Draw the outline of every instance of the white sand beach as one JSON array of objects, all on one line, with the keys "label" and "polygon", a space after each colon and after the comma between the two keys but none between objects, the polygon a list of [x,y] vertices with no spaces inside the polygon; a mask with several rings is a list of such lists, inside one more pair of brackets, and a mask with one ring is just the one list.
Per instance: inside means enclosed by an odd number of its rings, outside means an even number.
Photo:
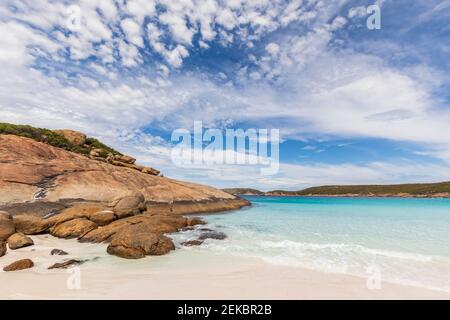
[{"label": "white sand beach", "polygon": [[[450,299],[450,293],[382,282],[380,289],[370,290],[366,286],[367,279],[346,275],[326,273],[294,267],[275,266],[260,260],[219,255],[206,255],[194,248],[178,250],[166,256],[158,257],[150,257],[140,260],[126,260],[107,255],[104,245],[90,244],[81,244],[74,240],[62,240],[47,236],[34,236],[35,246],[10,251],[0,261],[1,267],[21,258],[30,258],[36,263],[33,269],[7,273],[0,270],[0,299]],[[80,288],[74,288],[76,275],[73,270],[46,270],[49,265],[71,258],[94,259],[80,266]],[[49,256],[52,248],[60,248],[70,252],[69,256]]]}]

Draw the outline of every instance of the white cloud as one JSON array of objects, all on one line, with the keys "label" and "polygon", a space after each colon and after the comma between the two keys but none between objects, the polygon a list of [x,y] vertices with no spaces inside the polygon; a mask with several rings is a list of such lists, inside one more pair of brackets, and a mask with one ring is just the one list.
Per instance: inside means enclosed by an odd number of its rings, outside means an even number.
[{"label": "white cloud", "polygon": [[143,47],[144,45],[142,36],[140,30],[140,25],[131,19],[128,18],[121,21],[121,26],[126,35],[128,40],[132,43],[139,47]]},{"label": "white cloud", "polygon": [[[350,50],[338,51],[331,48],[334,32],[344,27],[347,19],[336,15],[345,1],[332,2],[310,1],[307,10],[304,1],[281,2],[260,0],[198,1],[102,1],[80,1],[83,22],[81,30],[67,35],[54,28],[65,28],[67,18],[62,4],[45,1],[16,1],[21,10],[12,12],[0,4],[0,64],[0,117],[5,121],[30,124],[53,128],[73,128],[101,138],[117,147],[135,155],[179,178],[186,177],[186,171],[174,168],[167,161],[167,145],[156,138],[135,131],[153,123],[169,131],[178,127],[190,128],[194,119],[211,126],[238,121],[253,123],[263,128],[280,128],[284,138],[370,137],[412,142],[421,145],[422,154],[450,161],[450,112],[440,108],[432,93],[441,85],[443,75],[424,65],[406,69],[397,69],[370,55],[357,53]],[[363,165],[341,164],[283,165],[279,176],[268,178],[258,176],[257,169],[235,166],[210,169],[198,180],[219,182],[228,179],[228,185],[248,186],[248,181],[271,188],[332,183],[396,182],[422,180],[441,180],[448,177],[448,167],[397,163],[371,163]],[[233,78],[232,69],[216,76],[227,84],[217,84],[201,73],[170,74],[170,69],[181,68],[185,59],[195,54],[196,40],[204,51],[209,49],[211,43],[229,45],[235,42],[255,47],[251,66],[244,64]],[[154,70],[141,69],[145,54],[144,39],[148,39],[152,49],[164,61],[155,61]],[[259,40],[270,32],[294,22],[302,23],[306,31],[296,34],[286,32],[274,33],[269,43]],[[37,56],[49,60],[46,73],[35,67]],[[124,67],[136,70],[136,77],[121,74]],[[122,39],[113,35],[121,27],[126,35]],[[143,23],[145,17],[153,17],[145,30]],[[68,70],[90,71],[73,76]],[[163,13],[155,12],[157,4],[167,9]],[[89,56],[94,62],[82,65]],[[127,16],[120,21],[119,13]]]},{"label": "white cloud", "polygon": [[123,41],[120,41],[119,46],[119,50],[122,61],[122,64],[126,67],[133,67],[137,66],[140,62],[140,57],[139,53],[137,49],[134,45],[128,44]]},{"label": "white cloud", "polygon": [[367,16],[367,8],[363,6],[357,6],[359,7],[354,7],[350,8],[350,9],[348,13],[348,18],[352,19],[352,18],[356,17],[357,18],[361,18]]}]

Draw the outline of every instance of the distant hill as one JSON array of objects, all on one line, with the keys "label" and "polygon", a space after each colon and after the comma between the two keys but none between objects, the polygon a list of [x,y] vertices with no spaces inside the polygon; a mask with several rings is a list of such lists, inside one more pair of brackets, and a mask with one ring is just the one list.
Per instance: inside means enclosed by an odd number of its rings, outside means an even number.
[{"label": "distant hill", "polygon": [[262,196],[266,194],[265,193],[256,189],[248,188],[226,188],[222,190],[233,195],[258,195]]},{"label": "distant hill", "polygon": [[232,190],[234,195],[253,195],[276,196],[309,196],[360,197],[419,197],[423,198],[428,197],[450,197],[450,182],[441,182],[439,183],[398,184],[390,185],[337,185],[313,187],[297,191],[276,190],[265,192],[253,189],[241,188],[227,189],[223,191]]}]

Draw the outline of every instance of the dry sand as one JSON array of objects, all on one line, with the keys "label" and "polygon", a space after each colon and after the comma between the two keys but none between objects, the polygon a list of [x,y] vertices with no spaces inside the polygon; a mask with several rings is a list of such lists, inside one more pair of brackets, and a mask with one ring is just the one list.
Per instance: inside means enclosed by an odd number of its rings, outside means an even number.
[{"label": "dry sand", "polygon": [[[366,279],[348,275],[342,275],[320,272],[294,267],[275,266],[258,260],[218,255],[207,255],[194,249],[178,250],[170,255],[159,257],[152,257],[135,261],[124,260],[106,254],[104,245],[88,244],[80,244],[73,240],[62,240],[47,236],[34,237],[35,246],[12,251],[0,259],[1,268],[13,261],[23,258],[32,258],[36,266],[32,269],[8,273],[0,271],[0,299],[450,299],[450,293],[381,282],[381,289],[369,290],[366,284]],[[96,258],[79,267],[79,276],[77,270],[47,270],[48,265],[70,258]],[[72,254],[68,256],[50,256],[49,252],[54,248],[64,249]],[[77,279],[79,279],[81,287],[76,289]]]}]

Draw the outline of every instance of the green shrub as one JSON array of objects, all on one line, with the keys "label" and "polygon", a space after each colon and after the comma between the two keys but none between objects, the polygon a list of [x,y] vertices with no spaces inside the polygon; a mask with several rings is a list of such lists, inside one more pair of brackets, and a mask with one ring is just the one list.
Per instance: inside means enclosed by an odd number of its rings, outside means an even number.
[{"label": "green shrub", "polygon": [[89,155],[91,149],[96,148],[101,149],[100,156],[106,158],[110,153],[114,155],[120,155],[119,152],[107,146],[94,138],[89,138],[85,141],[87,146],[77,146],[72,143],[62,135],[49,129],[37,128],[27,125],[17,125],[6,123],[0,123],[0,134],[7,134],[30,138],[36,141],[43,142],[55,147],[65,149],[65,150],[85,155]]}]

